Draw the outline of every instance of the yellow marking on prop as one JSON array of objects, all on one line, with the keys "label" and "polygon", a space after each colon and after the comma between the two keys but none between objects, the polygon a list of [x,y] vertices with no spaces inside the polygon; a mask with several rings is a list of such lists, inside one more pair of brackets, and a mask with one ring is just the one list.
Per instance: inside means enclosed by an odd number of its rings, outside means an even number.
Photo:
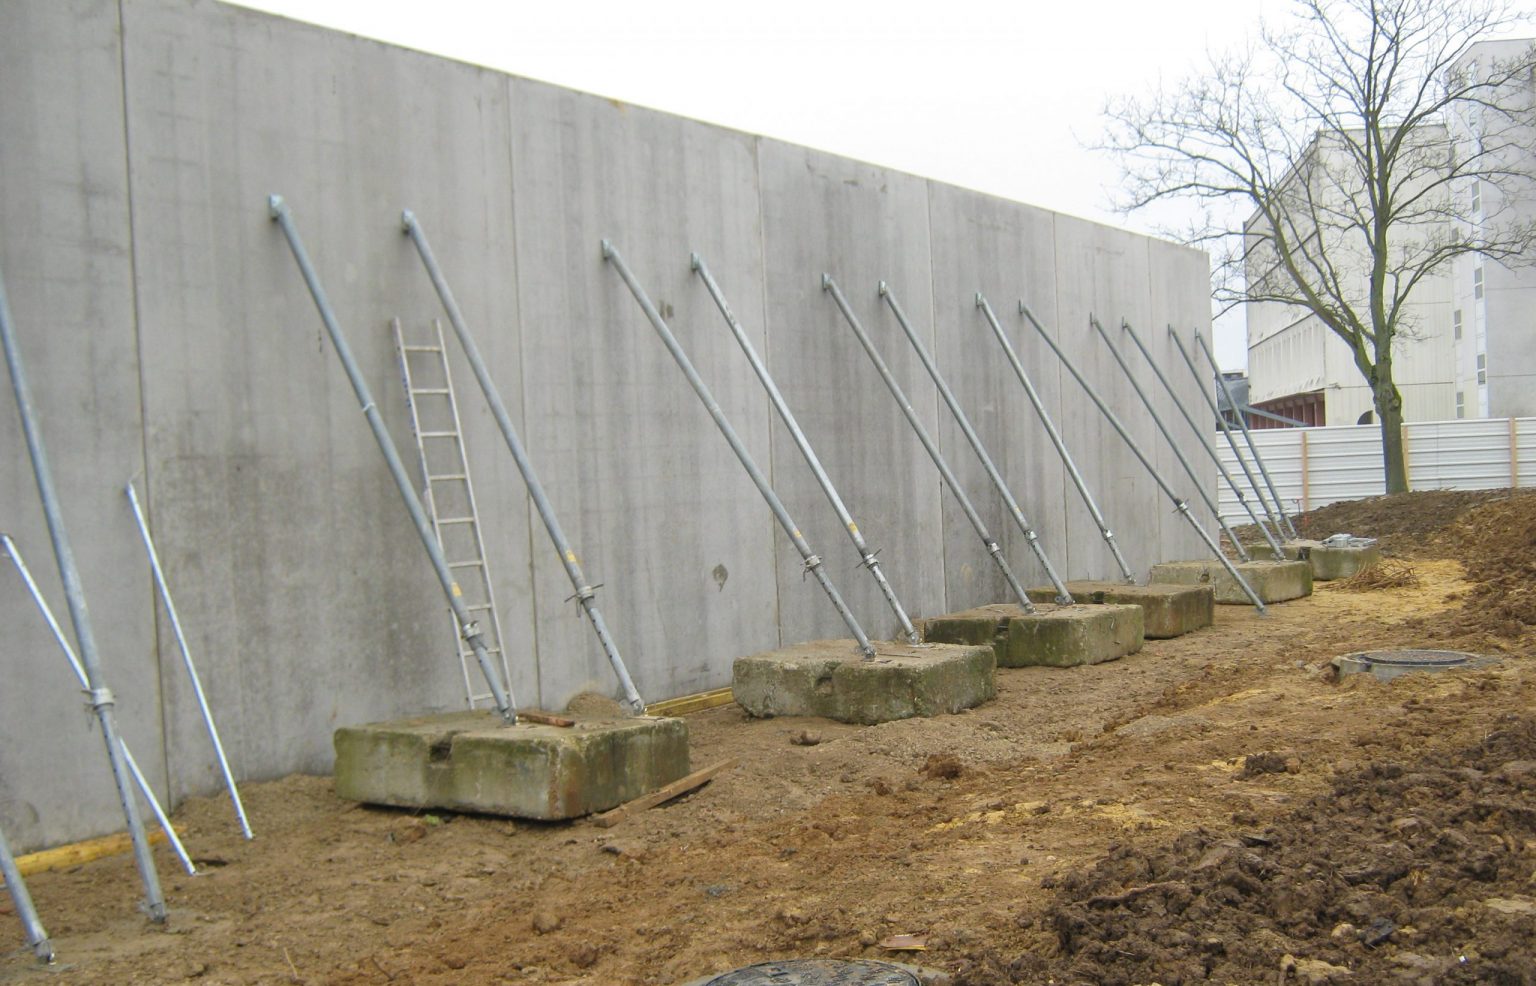
[{"label": "yellow marking on prop", "polygon": [[792,531],[792,538],[799,538],[802,536],[801,533],[797,528]]},{"label": "yellow marking on prop", "polygon": [[856,523],[850,521],[848,525],[848,530],[852,533],[856,535],[859,533]]},{"label": "yellow marking on prop", "polygon": [[457,598],[462,596],[462,591],[459,585],[456,582],[451,584],[451,593],[453,597]]},{"label": "yellow marking on prop", "polygon": [[575,565],[578,561],[576,554],[571,550],[567,550],[566,555],[566,560]]}]

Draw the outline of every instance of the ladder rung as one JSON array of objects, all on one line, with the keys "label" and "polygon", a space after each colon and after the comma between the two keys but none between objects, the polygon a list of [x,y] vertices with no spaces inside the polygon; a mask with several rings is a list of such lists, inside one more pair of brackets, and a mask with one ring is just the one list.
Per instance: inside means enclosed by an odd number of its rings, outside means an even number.
[{"label": "ladder rung", "polygon": [[471,604],[464,607],[467,611],[482,611],[491,609],[490,604]]},{"label": "ladder rung", "polygon": [[406,352],[427,352],[438,353],[442,352],[442,348],[434,345],[406,345],[401,348]]},{"label": "ladder rung", "polygon": [[441,525],[475,523],[475,518],[471,516],[466,517],[444,518],[438,519],[437,523]]},{"label": "ladder rung", "polygon": [[463,481],[468,479],[467,474],[461,473],[455,473],[451,474],[444,474],[430,475],[427,477],[429,482],[444,481]]},{"label": "ladder rung", "polygon": [[412,396],[429,395],[435,395],[446,396],[450,394],[449,388],[437,388],[439,387],[423,388],[413,388],[410,392]]},{"label": "ladder rung", "polygon": [[451,562],[447,564],[450,569],[476,567],[484,567],[484,560],[468,560],[470,561]]},{"label": "ladder rung", "polygon": [[459,439],[459,434],[455,431],[423,431],[419,433],[421,438],[450,438]]}]

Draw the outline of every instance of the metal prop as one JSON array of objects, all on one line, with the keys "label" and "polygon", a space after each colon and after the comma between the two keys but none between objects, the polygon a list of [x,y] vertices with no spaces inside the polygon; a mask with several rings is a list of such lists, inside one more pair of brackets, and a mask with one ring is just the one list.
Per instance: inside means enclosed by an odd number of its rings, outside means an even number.
[{"label": "metal prop", "polygon": [[248,840],[254,838],[199,676],[194,662],[155,547],[148,524],[140,505],[133,482],[129,480],[125,486],[125,492],[131,506],[139,533],[147,554],[155,582],[165,608],[206,729],[244,837]]},{"label": "metal prop", "polygon": [[773,513],[800,553],[805,567],[819,582],[839,615],[852,633],[865,659],[874,659],[875,648],[823,569],[822,561],[812,550],[780,499],[762,473],[675,337],[614,246],[606,239],[601,242],[602,256],[618,273],[707,410]]},{"label": "metal prop", "polygon": [[509,686],[502,683],[489,655],[479,627],[470,616],[425,512],[332,310],[326,294],[295,227],[290,209],[280,195],[271,195],[268,201],[270,216],[280,226],[373,433],[459,625],[460,633],[472,649],[493,696],[498,711],[505,720],[515,723],[516,717]]},{"label": "metal prop", "polygon": [[402,227],[416,247],[493,414],[574,590],[576,599],[584,611],[622,689],[626,707],[634,714],[643,713],[644,705],[595,600],[595,588],[588,582],[572,546],[566,537],[543,487],[514,427],[509,414],[417,219],[410,210],[402,212]]},{"label": "metal prop", "polygon": [[1216,421],[1234,456],[1241,468],[1253,492],[1275,529],[1283,539],[1286,535],[1279,516],[1271,506],[1249,464],[1237,445],[1231,429],[1215,400],[1209,387],[1209,382],[1200,372],[1177,333],[1170,324],[1168,328],[1169,336],[1181,358],[1197,383],[1199,392]]},{"label": "metal prop", "polygon": [[1122,327],[1146,361],[1192,432],[1198,436],[1202,436],[1198,442],[1199,447],[1206,452],[1216,467],[1219,474],[1236,496],[1240,504],[1258,529],[1272,550],[1275,558],[1284,558],[1281,546],[1248,501],[1241,487],[1237,484],[1213,447],[1203,436],[1207,433],[1195,420],[1183,403],[1172,384],[1155,361],[1151,353],[1130,324],[1122,320]]},{"label": "metal prop", "polygon": [[1232,396],[1225,380],[1209,348],[1202,337],[1196,332],[1195,340],[1204,355],[1229,406],[1235,410],[1239,426],[1263,477],[1291,539],[1299,537],[1291,519],[1284,509],[1283,501],[1269,472],[1243,416]]},{"label": "metal prop", "polygon": [[862,559],[863,566],[868,569],[901,625],[905,638],[912,643],[917,643],[920,637],[885,576],[874,551],[869,548],[856,524],[766,367],[734,315],[703,259],[695,252],[691,257],[692,268],[699,274],[783,422],[787,428]]},{"label": "metal prop", "polygon": [[115,717],[115,702],[112,692],[106,687],[82,585],[63,520],[20,351],[14,333],[4,285],[0,279],[0,334],[34,475],[82,659],[88,702],[100,724],[110,766],[126,821],[138,871],[145,890],[145,908],[152,922],[161,923],[166,920],[166,906],[133,789]]},{"label": "metal prop", "polygon": [[1198,536],[1249,598],[1260,613],[1266,613],[1265,605],[1207,532],[1192,515],[1186,502],[1167,482],[1121,422],[1067,357],[1021,299],[1018,310],[1037,331],[1079,385],[1149,474],[1156,484],[1173,503],[1176,511],[1183,516]]},{"label": "metal prop", "polygon": [[990,456],[920,338],[912,327],[887,283],[881,280],[878,290],[887,303],[967,440],[980,460],[988,476],[1002,498],[1010,514],[1046,573],[1057,593],[1055,600],[1058,604],[1071,605],[1074,600],[1040,543],[1039,538],[1003,479]]},{"label": "metal prop", "polygon": [[1068,450],[1062,437],[1048,413],[1040,396],[1032,383],[1013,346],[1002,329],[986,298],[979,291],[976,295],[976,305],[983,313],[1022,385],[1033,407],[1115,560],[1126,583],[1135,585],[1136,579],[1121,551],[1109,526]]},{"label": "metal prop", "polygon": [[1245,562],[1251,561],[1250,555],[1220,514],[1217,505],[1166,425],[1156,411],[1151,398],[1136,379],[1129,365],[1097,319],[1090,315],[1090,323],[1097,332],[1143,404],[1153,422],[1163,436],[1203,502],[1211,512],[1233,546],[1240,559]]},{"label": "metal prop", "polygon": [[23,928],[27,943],[39,961],[51,964],[54,960],[54,951],[46,931],[41,923],[30,895],[2,830],[0,830],[0,873],[8,890]]},{"label": "metal prop", "polygon": [[1002,553],[1001,547],[992,537],[935,443],[923,426],[915,411],[831,275],[824,273],[822,277],[823,290],[829,293],[890,391],[919,440],[939,471],[944,482],[956,499],[962,510],[1025,612],[1034,613],[1035,608]]},{"label": "metal prop", "polygon": [[[0,544],[11,559],[31,597],[69,663],[81,690],[88,690],[88,681],[84,669],[32,576],[17,546],[8,534],[0,534]],[[119,741],[128,771],[186,872],[195,876],[197,870],[147,780],[142,773],[124,739],[119,735]]]}]

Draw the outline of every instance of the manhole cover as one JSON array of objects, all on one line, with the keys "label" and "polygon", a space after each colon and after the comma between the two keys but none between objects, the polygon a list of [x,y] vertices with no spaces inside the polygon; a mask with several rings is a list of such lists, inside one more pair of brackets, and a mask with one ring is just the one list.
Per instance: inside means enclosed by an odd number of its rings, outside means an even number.
[{"label": "manhole cover", "polygon": [[1416,649],[1371,650],[1334,658],[1334,664],[1341,676],[1354,673],[1369,672],[1382,681],[1410,672],[1431,672],[1486,663],[1486,659],[1476,654],[1446,650]]},{"label": "manhole cover", "polygon": [[847,961],[823,959],[802,959],[756,964],[701,981],[696,986],[922,986],[921,980],[911,972],[899,966],[876,961]]}]

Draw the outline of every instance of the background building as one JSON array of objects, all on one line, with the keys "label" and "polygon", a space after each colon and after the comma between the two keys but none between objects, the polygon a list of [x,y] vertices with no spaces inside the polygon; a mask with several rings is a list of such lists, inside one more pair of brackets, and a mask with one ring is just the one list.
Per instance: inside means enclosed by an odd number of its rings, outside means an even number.
[{"label": "background building", "polygon": [[[1457,257],[1451,272],[1453,345],[1454,349],[1455,417],[1515,417],[1536,414],[1536,265],[1536,256],[1506,262],[1475,256]],[[1489,221],[1536,223],[1536,199],[1528,183],[1517,189],[1500,189],[1486,182],[1472,181],[1461,192],[1467,196],[1469,221],[1478,225]],[[1527,72],[1516,79],[1517,88],[1508,95],[1506,106],[1524,119],[1498,148],[1488,149],[1514,172],[1536,171],[1536,128],[1531,127],[1531,116],[1536,110],[1536,78]],[[1492,63],[1517,58],[1534,44],[1531,39],[1480,43],[1472,46],[1452,71],[1475,75]],[[1452,134],[1459,148],[1476,148],[1476,135],[1483,127],[1478,115],[1450,120]]]}]

